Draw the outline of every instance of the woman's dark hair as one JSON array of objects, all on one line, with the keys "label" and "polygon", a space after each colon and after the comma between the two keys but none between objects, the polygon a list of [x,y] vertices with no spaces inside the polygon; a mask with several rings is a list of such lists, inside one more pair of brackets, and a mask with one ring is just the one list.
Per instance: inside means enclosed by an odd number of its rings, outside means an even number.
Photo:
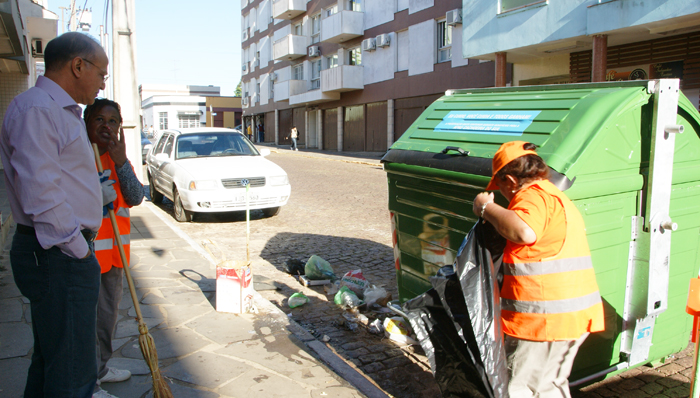
[{"label": "woman's dark hair", "polygon": [[[506,180],[506,175],[510,175],[518,179],[521,186],[532,181],[542,179],[548,179],[549,175],[549,168],[545,163],[543,159],[537,155],[531,154],[527,154],[513,160],[504,166],[496,173],[496,177],[503,181]],[[522,146],[524,150],[536,150],[536,145],[531,143],[526,143]]]},{"label": "woman's dark hair", "polygon": [[81,57],[94,62],[94,57],[100,44],[93,38],[84,33],[74,32],[67,32],[49,41],[45,48],[44,57],[45,67],[46,71],[55,71],[60,69],[67,63],[77,57]]},{"label": "woman's dark hair", "polygon": [[119,116],[119,120],[120,124],[123,121],[121,113],[120,105],[114,101],[107,99],[101,98],[97,98],[92,105],[89,105],[85,108],[83,116],[86,123],[89,121],[92,116],[106,106],[110,106],[117,110]]}]

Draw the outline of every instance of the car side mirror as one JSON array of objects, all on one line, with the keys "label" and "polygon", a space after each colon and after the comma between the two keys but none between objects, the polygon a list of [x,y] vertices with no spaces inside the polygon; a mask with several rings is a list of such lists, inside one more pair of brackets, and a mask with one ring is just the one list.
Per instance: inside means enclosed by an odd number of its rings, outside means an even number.
[{"label": "car side mirror", "polygon": [[261,156],[265,157],[269,155],[270,155],[271,152],[269,148],[261,148],[259,151]]}]

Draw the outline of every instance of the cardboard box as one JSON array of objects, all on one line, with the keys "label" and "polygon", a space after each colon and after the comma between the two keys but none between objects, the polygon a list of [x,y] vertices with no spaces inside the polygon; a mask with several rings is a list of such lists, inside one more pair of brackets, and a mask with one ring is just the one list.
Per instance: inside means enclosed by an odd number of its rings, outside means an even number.
[{"label": "cardboard box", "polygon": [[252,280],[252,274],[250,266],[244,263],[225,261],[216,267],[216,309],[218,312],[235,313],[243,313],[250,312],[253,308],[253,296],[254,288]]}]

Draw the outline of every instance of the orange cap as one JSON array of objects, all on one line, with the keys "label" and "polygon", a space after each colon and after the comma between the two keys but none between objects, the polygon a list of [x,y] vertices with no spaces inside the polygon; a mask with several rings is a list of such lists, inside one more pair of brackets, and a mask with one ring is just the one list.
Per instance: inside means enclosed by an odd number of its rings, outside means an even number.
[{"label": "orange cap", "polygon": [[486,189],[487,190],[497,190],[499,186],[495,183],[496,173],[513,160],[525,155],[531,154],[538,155],[534,150],[525,150],[524,145],[528,143],[521,141],[511,141],[503,144],[495,154],[492,161],[492,177]]}]

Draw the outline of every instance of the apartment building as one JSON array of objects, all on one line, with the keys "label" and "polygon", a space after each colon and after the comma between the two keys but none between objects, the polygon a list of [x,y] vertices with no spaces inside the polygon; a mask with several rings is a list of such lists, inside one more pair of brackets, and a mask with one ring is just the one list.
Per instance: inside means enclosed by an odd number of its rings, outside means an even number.
[{"label": "apartment building", "polygon": [[265,128],[265,141],[285,144],[289,142],[289,132],[294,125],[300,133],[299,143],[303,147],[342,151],[385,151],[413,122],[427,106],[449,89],[494,86],[494,62],[468,59],[462,56],[462,0],[242,0],[242,104],[244,123],[256,126],[261,123]]},{"label": "apartment building", "polygon": [[[470,58],[496,61],[497,71],[499,65],[512,65],[512,85],[529,85],[665,78],[680,78],[682,91],[697,107],[700,94],[700,1],[676,0],[499,0],[463,0],[464,22],[462,32],[463,54]],[[505,72],[497,72],[496,80],[501,73],[505,79]]]}]

